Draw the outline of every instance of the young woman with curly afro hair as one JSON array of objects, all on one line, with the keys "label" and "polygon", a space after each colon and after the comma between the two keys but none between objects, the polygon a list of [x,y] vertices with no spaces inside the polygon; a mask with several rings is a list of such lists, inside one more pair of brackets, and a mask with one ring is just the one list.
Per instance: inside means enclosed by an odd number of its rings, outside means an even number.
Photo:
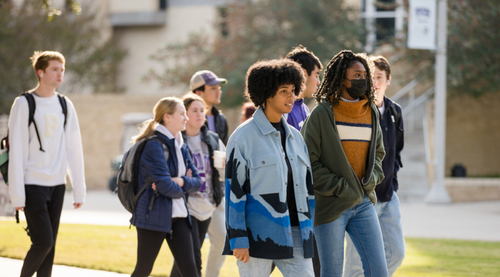
[{"label": "young woman with curly afro hair", "polygon": [[296,62],[284,59],[257,62],[249,68],[246,77],[246,96],[258,107],[253,116],[238,127],[229,139],[226,154],[226,218],[227,238],[223,254],[236,256],[240,276],[269,276],[273,262],[284,276],[314,276],[312,263],[313,249],[313,234],[314,198],[312,183],[312,174],[306,145],[299,132],[287,124],[282,114],[290,112],[297,96],[304,89],[305,77],[303,70]]}]

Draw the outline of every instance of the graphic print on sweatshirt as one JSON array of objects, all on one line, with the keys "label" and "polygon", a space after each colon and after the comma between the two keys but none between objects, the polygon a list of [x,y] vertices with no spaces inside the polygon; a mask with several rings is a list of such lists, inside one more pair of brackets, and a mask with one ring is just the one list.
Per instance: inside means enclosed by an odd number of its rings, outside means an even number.
[{"label": "graphic print on sweatshirt", "polygon": [[58,127],[59,123],[59,119],[57,115],[53,113],[46,113],[42,116],[44,116],[45,124],[45,131],[44,133],[45,137],[50,138],[54,135],[53,134]]},{"label": "graphic print on sweatshirt", "polygon": [[206,181],[211,181],[212,171],[210,166],[209,156],[201,152],[192,153],[193,162],[198,171],[200,177],[202,182],[202,185],[200,191],[194,194],[190,194],[190,196],[208,198],[211,192],[209,183]]}]

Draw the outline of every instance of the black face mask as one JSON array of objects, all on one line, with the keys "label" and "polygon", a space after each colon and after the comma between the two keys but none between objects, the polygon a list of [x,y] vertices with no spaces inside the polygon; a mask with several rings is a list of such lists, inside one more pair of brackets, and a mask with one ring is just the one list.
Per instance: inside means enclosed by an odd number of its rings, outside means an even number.
[{"label": "black face mask", "polygon": [[364,95],[366,93],[367,85],[367,80],[365,79],[351,79],[353,80],[345,79],[351,81],[351,87],[349,88],[346,87],[346,89],[348,93],[353,99],[357,99]]}]

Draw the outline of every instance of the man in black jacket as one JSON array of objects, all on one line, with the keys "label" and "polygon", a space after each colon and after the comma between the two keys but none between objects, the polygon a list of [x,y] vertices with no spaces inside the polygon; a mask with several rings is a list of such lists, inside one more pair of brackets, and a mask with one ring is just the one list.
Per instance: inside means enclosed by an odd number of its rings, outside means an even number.
[{"label": "man in black jacket", "polygon": [[195,72],[190,81],[190,88],[192,92],[200,96],[205,101],[206,109],[206,114],[207,120],[205,124],[210,131],[217,133],[224,144],[227,144],[228,136],[228,125],[225,117],[220,110],[216,109],[215,105],[220,104],[222,91],[220,85],[228,83],[226,79],[217,77],[213,72],[206,70]]},{"label": "man in black jacket", "polygon": [[[228,140],[228,126],[226,118],[221,111],[216,109],[215,105],[220,104],[222,91],[220,85],[228,83],[226,79],[220,78],[212,72],[208,70],[203,70],[195,73],[190,80],[190,88],[192,92],[200,96],[205,101],[206,111],[206,120],[205,125],[209,130],[218,134],[222,142],[226,145]],[[225,257],[221,254],[223,249],[226,235],[225,222],[225,200],[224,196],[220,204],[214,212],[207,232],[211,244],[208,257],[206,272],[203,276],[210,277],[219,276],[220,269],[224,263]]]},{"label": "man in black jacket", "polygon": [[[380,124],[383,134],[383,138],[386,155],[382,163],[385,178],[375,189],[377,197],[377,203],[375,207],[379,220],[384,242],[384,246],[389,275],[392,276],[403,261],[405,254],[405,243],[402,230],[399,200],[397,195],[398,185],[397,173],[402,166],[401,158],[400,154],[404,146],[404,131],[401,107],[395,102],[385,96],[385,91],[391,80],[391,73],[390,66],[386,58],[382,56],[369,57],[375,65],[374,78],[374,86],[377,98],[376,103],[381,114],[380,119]],[[360,258],[348,236],[346,236],[347,240],[346,257],[344,276],[364,276]]]}]

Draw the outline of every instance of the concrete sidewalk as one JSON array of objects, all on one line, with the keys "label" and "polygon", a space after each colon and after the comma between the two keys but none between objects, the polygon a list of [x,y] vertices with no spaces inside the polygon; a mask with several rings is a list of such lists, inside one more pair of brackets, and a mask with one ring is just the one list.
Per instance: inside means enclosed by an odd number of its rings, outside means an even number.
[{"label": "concrete sidewalk", "polygon": [[[403,230],[406,237],[460,239],[467,240],[500,241],[500,201],[464,203],[454,203],[445,205],[427,204],[420,200],[411,202],[402,202],[401,206]],[[123,208],[116,195],[108,191],[88,191],[86,204],[82,208],[75,210],[72,206],[72,194],[67,192],[61,220],[62,223],[69,223],[88,224],[129,226],[130,213]],[[70,277],[90,276],[97,277],[128,276],[128,275],[56,265],[52,277]],[[22,265],[22,261],[3,258],[0,258],[0,277],[7,277],[18,276]],[[21,212],[21,221],[24,215]]]},{"label": "concrete sidewalk", "polygon": [[[128,274],[121,274],[113,272],[102,271],[86,269],[72,267],[59,265],[54,265],[52,275],[52,277],[108,277],[131,276]],[[12,277],[19,276],[20,274],[23,262],[22,260],[18,260],[5,258],[0,257],[0,277]]]}]

